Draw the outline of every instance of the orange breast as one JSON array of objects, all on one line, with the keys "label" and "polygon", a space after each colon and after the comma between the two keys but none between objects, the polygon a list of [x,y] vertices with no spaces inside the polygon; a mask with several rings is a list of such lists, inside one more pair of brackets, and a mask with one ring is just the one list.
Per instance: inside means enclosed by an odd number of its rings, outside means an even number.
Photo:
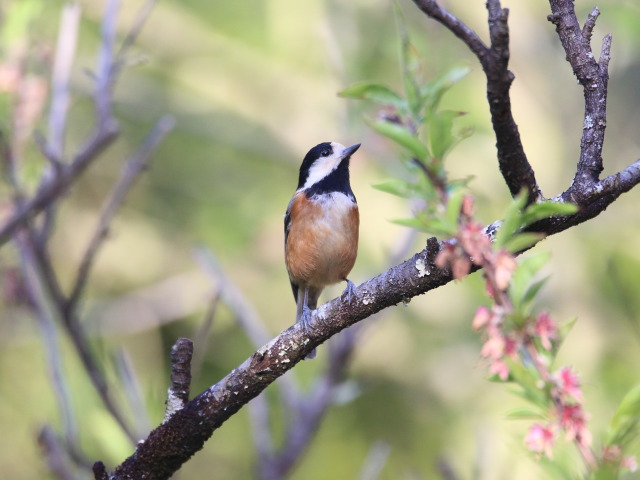
[{"label": "orange breast", "polygon": [[310,201],[304,193],[297,193],[292,202],[290,208],[291,224],[285,247],[285,259],[290,278],[297,284],[321,287],[339,282],[346,278],[354,265],[357,253],[359,222],[359,214],[357,205],[342,193],[327,194],[324,201]]}]

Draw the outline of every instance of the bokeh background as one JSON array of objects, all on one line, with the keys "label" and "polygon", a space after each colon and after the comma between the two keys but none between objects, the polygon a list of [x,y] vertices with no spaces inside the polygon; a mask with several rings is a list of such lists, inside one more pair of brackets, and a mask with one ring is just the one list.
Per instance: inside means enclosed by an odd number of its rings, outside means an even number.
[{"label": "bokeh background", "polygon": [[[409,215],[409,205],[371,187],[391,177],[405,175],[398,150],[366,127],[362,115],[376,116],[373,106],[339,98],[335,93],[357,80],[376,80],[401,89],[397,34],[392,2],[385,0],[330,1],[252,0],[226,2],[160,0],[152,14],[115,89],[115,111],[123,132],[118,141],[87,173],[66,199],[56,226],[54,264],[70,282],[93,229],[103,199],[118,176],[124,159],[131,155],[159,116],[170,113],[178,122],[120,212],[94,270],[83,308],[84,324],[123,404],[126,389],[117,378],[112,352],[123,352],[134,372],[148,418],[134,417],[142,429],[162,420],[168,375],[168,351],[178,336],[193,337],[199,331],[217,287],[193,255],[197,245],[211,250],[231,282],[238,286],[274,336],[293,322],[295,308],[283,263],[283,213],[297,182],[299,162],[310,147],[322,141],[363,144],[352,162],[352,182],[361,210],[361,246],[351,279],[359,283],[387,269],[392,255],[406,242],[407,230],[388,221]],[[464,479],[533,479],[546,475],[522,444],[529,422],[508,418],[524,404],[503,385],[490,383],[479,357],[481,341],[469,326],[476,307],[486,301],[479,274],[380,313],[361,334],[347,386],[291,478],[357,478],[373,445],[388,445],[390,452],[379,479],[436,478],[436,461],[444,457]],[[640,274],[638,190],[620,197],[602,216],[541,243],[535,250],[552,252],[540,306],[559,320],[578,319],[558,359],[580,373],[596,443],[623,394],[640,381]],[[514,112],[527,153],[546,197],[562,193],[572,179],[582,127],[582,94],[556,37],[546,1],[504,1],[510,12]],[[0,470],[5,479],[49,478],[35,439],[43,424],[61,425],[38,324],[24,306],[4,297],[0,325]],[[476,130],[447,159],[452,179],[474,175],[471,187],[479,206],[479,217],[488,224],[498,218],[510,199],[498,172],[481,68],[459,40],[419,12],[411,1],[401,0],[412,39],[424,59],[425,77],[435,76],[456,65],[468,65],[472,72],[445,96],[446,107],[469,112],[460,123]],[[613,32],[605,174],[616,172],[638,158],[640,114],[640,7],[635,0],[611,0],[604,3],[593,41],[597,52],[602,35]],[[6,62],[15,48],[27,48],[31,75],[48,78],[63,1],[54,0],[4,0],[0,6],[0,61]],[[132,447],[103,408],[64,335],[60,334],[64,368],[85,455],[113,467],[131,453]],[[229,420],[181,471],[180,479],[252,479],[255,456],[246,408]],[[103,1],[83,0],[78,53],[73,69],[68,152],[74,152],[92,124],[90,69],[95,68]],[[200,364],[192,389],[195,394],[213,384],[252,353],[253,347],[227,307],[219,306],[209,335],[195,339]],[[486,38],[484,1],[450,0],[445,5]],[[323,370],[323,348],[316,361],[299,364],[292,373],[304,386]],[[121,2],[120,36],[127,34],[142,0]],[[23,173],[26,182],[37,177],[42,162],[28,144]],[[17,261],[12,245],[0,249],[4,286]],[[7,127],[12,92],[2,94],[0,126]],[[582,468],[571,448],[559,448],[558,460]],[[578,18],[585,19],[593,3],[577,0]],[[423,245],[426,238],[417,237],[407,257]],[[324,299],[335,297],[342,285],[326,291]]]}]

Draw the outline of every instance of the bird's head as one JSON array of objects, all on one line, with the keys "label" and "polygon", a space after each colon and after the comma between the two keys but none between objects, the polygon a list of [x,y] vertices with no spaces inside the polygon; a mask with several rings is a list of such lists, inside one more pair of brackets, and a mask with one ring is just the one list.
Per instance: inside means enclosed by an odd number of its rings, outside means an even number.
[{"label": "bird's head", "polygon": [[328,176],[341,166],[346,167],[346,171],[348,176],[348,166],[350,157],[358,150],[361,144],[356,144],[348,147],[336,142],[324,142],[312,148],[306,155],[301,165],[300,170],[298,189],[306,189],[319,182]]}]

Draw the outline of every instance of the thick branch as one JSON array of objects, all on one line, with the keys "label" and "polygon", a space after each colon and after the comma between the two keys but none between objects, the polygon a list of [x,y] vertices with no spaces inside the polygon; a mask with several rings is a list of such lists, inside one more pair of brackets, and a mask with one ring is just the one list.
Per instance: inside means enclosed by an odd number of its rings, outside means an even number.
[{"label": "thick branch", "polygon": [[508,10],[501,8],[499,0],[488,0],[487,5],[489,16],[488,20],[491,46],[486,46],[474,31],[450,13],[438,5],[435,0],[414,0],[415,4],[427,15],[442,24],[463,41],[477,57],[481,64],[487,80],[487,96],[493,128],[496,135],[496,144],[498,155],[499,167],[512,196],[517,195],[524,187],[529,193],[529,202],[536,201],[542,197],[534,172],[526,156],[512,112],[509,91],[514,78],[513,73],[508,70],[509,52]]},{"label": "thick branch", "polygon": [[[357,301],[347,305],[337,298],[320,307],[314,314],[311,329],[307,336],[298,325],[290,327],[256,352],[219,382],[192,400],[168,420],[154,430],[144,442],[139,443],[135,453],[116,469],[110,479],[132,479],[136,478],[167,479],[202,446],[217,428],[269,385],[303,359],[313,349],[337,333],[385,308],[395,305],[448,283],[452,280],[451,272],[436,267],[432,262],[443,244],[430,238],[427,248],[417,253],[410,259],[357,287]],[[537,223],[534,230],[551,235],[563,231],[598,215],[621,194],[640,182],[640,162],[636,162],[633,166],[618,174],[617,189],[613,186],[615,179],[605,179],[601,189],[593,190],[579,202],[580,211],[573,216],[551,218]]]}]

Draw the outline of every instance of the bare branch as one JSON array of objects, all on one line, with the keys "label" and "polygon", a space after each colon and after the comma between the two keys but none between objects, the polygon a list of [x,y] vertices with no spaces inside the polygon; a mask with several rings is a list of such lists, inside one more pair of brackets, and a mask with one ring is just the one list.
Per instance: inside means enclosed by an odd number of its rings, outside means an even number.
[{"label": "bare branch", "polygon": [[550,0],[552,14],[547,17],[556,27],[557,33],[573,71],[583,89],[585,100],[585,109],[580,156],[575,177],[569,191],[572,197],[580,196],[584,190],[594,185],[603,169],[602,150],[605,136],[609,53],[611,41],[610,37],[603,42],[603,52],[600,65],[596,61],[589,41],[597,16],[597,10],[592,11],[585,25],[585,29],[581,29],[575,13],[573,2],[569,0]]},{"label": "bare branch", "polygon": [[256,347],[262,345],[268,341],[270,336],[259,316],[253,307],[244,297],[242,293],[224,273],[213,253],[203,247],[198,247],[194,253],[196,260],[200,266],[209,276],[216,285],[219,285],[221,292],[222,300],[234,313],[238,322]]},{"label": "bare branch", "polygon": [[133,420],[136,432],[148,432],[152,426],[145,403],[145,398],[141,388],[139,378],[135,373],[131,359],[126,350],[122,349],[117,349],[114,355],[118,373],[118,377],[122,383],[124,393],[128,401],[128,404],[132,412]]},{"label": "bare branch", "polygon": [[41,332],[47,359],[46,363],[50,372],[52,385],[60,411],[64,434],[67,442],[74,444],[77,439],[77,427],[71,405],[69,390],[63,373],[62,360],[53,319],[45,304],[45,295],[36,260],[31,249],[29,249],[27,240],[23,238],[18,243],[26,289],[29,296],[28,300],[35,312]]},{"label": "bare branch", "polygon": [[49,135],[46,152],[46,157],[56,162],[60,162],[63,157],[66,125],[66,118],[69,100],[69,80],[76,47],[78,27],[80,16],[80,8],[78,4],[67,4],[64,8],[61,17],[51,83],[52,87],[52,95],[49,116]]},{"label": "bare branch", "polygon": [[628,191],[639,183],[640,183],[640,160],[638,160],[622,171],[613,175],[607,177],[598,183],[595,188],[597,190],[601,190],[601,194],[608,194],[617,196]]},{"label": "bare branch", "polygon": [[414,2],[426,15],[440,23],[451,31],[456,36],[461,39],[480,60],[482,64],[485,58],[490,54],[490,50],[475,32],[451,13],[439,6],[435,0],[414,0]]},{"label": "bare branch", "polygon": [[98,125],[104,128],[114,121],[111,115],[111,96],[115,72],[113,51],[117,32],[117,16],[120,0],[107,0],[101,26],[101,44],[99,49],[94,98],[96,109]]},{"label": "bare branch", "polygon": [[78,154],[71,165],[60,169],[57,175],[41,186],[35,196],[16,209],[12,215],[0,229],[0,245],[6,243],[17,229],[33,218],[57,198],[65,194],[76,180],[84,171],[111,143],[115,139],[117,132],[115,125],[109,125],[105,130],[96,130]]},{"label": "bare branch", "polygon": [[116,56],[117,60],[114,66],[114,77],[117,76],[124,66],[127,54],[132,46],[136,41],[142,30],[154,7],[158,0],[148,0],[140,9],[137,14],[133,25],[124,39]]},{"label": "bare branch", "polygon": [[165,422],[178,411],[182,409],[189,399],[191,379],[191,362],[193,354],[193,343],[190,339],[184,338],[179,338],[172,348],[170,357],[171,363],[171,382],[166,403]]},{"label": "bare branch", "polygon": [[65,307],[68,311],[74,309],[84,291],[90,271],[100,247],[106,238],[113,218],[133,185],[139,176],[147,167],[155,150],[164,138],[175,125],[173,117],[165,116],[160,118],[135,155],[129,159],[117,182],[103,205],[97,226],[81,261],[77,276]]},{"label": "bare branch", "polygon": [[600,14],[600,11],[596,5],[589,14],[587,19],[584,24],[582,30],[582,35],[584,39],[588,42],[590,42],[595,25],[597,19]]},{"label": "bare branch", "polygon": [[437,4],[436,0],[414,0],[415,4],[426,14],[447,28],[467,45],[480,61],[487,80],[487,97],[493,127],[496,137],[496,143],[500,170],[512,196],[517,195],[524,187],[529,193],[529,203],[542,199],[542,194],[536,180],[534,172],[526,156],[520,137],[519,130],[512,113],[509,91],[514,78],[513,73],[508,70],[509,50],[508,9],[502,9],[499,0],[491,0],[487,1],[489,30],[492,45],[488,48],[474,32],[461,21]]},{"label": "bare branch", "polygon": [[192,361],[192,374],[194,377],[198,377],[204,360],[204,353],[206,350],[207,341],[209,338],[219,306],[221,298],[221,289],[218,287],[211,300],[202,324],[193,335],[194,339],[194,357]]},{"label": "bare branch", "polygon": [[53,430],[49,425],[45,425],[40,431],[38,438],[39,445],[43,451],[49,470],[60,480],[76,480],[76,476],[74,473],[67,453],[60,443]]},{"label": "bare branch", "polygon": [[391,449],[390,445],[387,442],[379,441],[374,443],[370,449],[365,462],[358,477],[359,480],[374,480],[378,478],[386,462]]},{"label": "bare branch", "polygon": [[437,462],[437,469],[439,473],[442,480],[459,480],[459,476],[454,471],[453,467],[448,460],[444,458],[440,458]]}]

